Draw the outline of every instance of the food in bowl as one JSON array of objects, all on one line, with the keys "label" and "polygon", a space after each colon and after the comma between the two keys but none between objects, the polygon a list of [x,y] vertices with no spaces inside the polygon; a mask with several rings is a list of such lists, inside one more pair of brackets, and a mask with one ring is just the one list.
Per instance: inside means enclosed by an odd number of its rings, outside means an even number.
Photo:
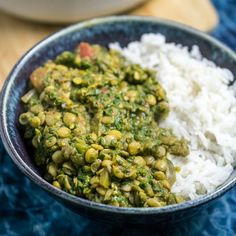
[{"label": "food in bowl", "polygon": [[[55,186],[75,195],[97,202],[126,207],[159,207],[191,199],[213,190],[227,179],[233,169],[233,155],[235,150],[232,146],[219,142],[215,127],[232,128],[232,123],[226,125],[222,117],[227,112],[230,120],[234,120],[235,102],[233,90],[226,85],[234,78],[228,70],[218,68],[212,63],[202,58],[196,46],[191,52],[181,46],[167,43],[162,35],[144,35],[140,42],[130,43],[126,49],[122,49],[116,44],[111,45],[112,50],[105,49],[100,46],[81,43],[75,52],[64,52],[54,60],[35,70],[30,77],[30,90],[21,99],[26,105],[26,111],[19,118],[21,124],[25,126],[25,138],[31,140],[35,151],[35,161],[40,167],[46,179]],[[215,93],[220,89],[226,98],[221,109],[215,109]],[[219,134],[232,142],[235,134],[224,131]],[[204,112],[199,107],[199,100],[205,98],[207,102]],[[206,122],[205,117],[213,117],[210,127]],[[209,79],[213,74],[216,79],[213,84]]]},{"label": "food in bowl", "polygon": [[128,63],[117,51],[109,50],[97,45],[91,45],[87,43],[80,43],[79,47],[73,52],[64,52],[53,61],[49,61],[43,66],[36,69],[30,76],[30,84],[32,88],[21,99],[26,105],[27,112],[22,114],[19,119],[21,124],[25,126],[25,138],[30,139],[35,149],[35,161],[41,168],[46,179],[55,186],[68,192],[94,201],[117,206],[129,207],[134,206],[162,206],[180,201],[181,198],[170,192],[171,185],[175,182],[175,173],[174,166],[167,157],[168,153],[183,156],[188,154],[187,140],[181,138],[177,139],[170,130],[158,126],[158,122],[168,115],[168,104],[164,90],[156,79],[152,71],[140,68],[141,66]]},{"label": "food in bowl", "polygon": [[127,48],[121,49],[118,44],[111,45],[113,49],[119,50],[131,63],[136,63],[141,65],[145,68],[150,68],[156,71],[158,80],[165,90],[166,90],[170,108],[170,112],[167,118],[161,123],[161,127],[165,127],[172,128],[175,134],[188,140],[190,152],[187,158],[169,157],[176,166],[181,168],[176,174],[176,182],[172,187],[172,191],[183,196],[188,199],[195,199],[205,194],[213,192],[228,179],[235,166],[236,148],[234,144],[236,141],[236,111],[235,86],[233,73],[230,70],[216,66],[215,63],[203,57],[198,46],[194,44],[191,48],[170,42],[167,42],[164,36],[160,34],[147,34],[142,36],[141,41],[130,43]]}]

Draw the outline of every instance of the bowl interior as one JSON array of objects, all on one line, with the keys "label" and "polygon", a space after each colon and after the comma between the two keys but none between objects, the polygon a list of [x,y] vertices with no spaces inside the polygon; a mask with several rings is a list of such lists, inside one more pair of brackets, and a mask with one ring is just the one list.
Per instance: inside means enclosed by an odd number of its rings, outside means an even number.
[{"label": "bowl interior", "polygon": [[[84,41],[99,44],[106,46],[112,42],[119,42],[122,46],[126,46],[130,42],[140,39],[141,35],[145,33],[161,33],[165,35],[168,42],[172,42],[179,43],[186,46],[198,45],[203,56],[213,61],[219,66],[230,69],[236,77],[236,63],[235,56],[230,51],[208,37],[202,34],[187,28],[167,22],[159,21],[148,18],[134,18],[121,17],[119,18],[106,18],[72,26],[50,37],[37,45],[20,60],[13,70],[4,86],[2,94],[1,111],[1,119],[2,137],[5,144],[12,153],[18,153],[20,159],[15,161],[22,162],[32,169],[36,174],[41,175],[32,160],[32,153],[27,147],[22,135],[22,131],[18,122],[19,114],[23,111],[23,107],[20,101],[20,97],[27,91],[27,86],[28,78],[32,71],[49,59],[52,59],[65,50],[73,50],[79,42]],[[234,171],[226,183],[233,185],[232,180],[235,179],[236,173]]]}]

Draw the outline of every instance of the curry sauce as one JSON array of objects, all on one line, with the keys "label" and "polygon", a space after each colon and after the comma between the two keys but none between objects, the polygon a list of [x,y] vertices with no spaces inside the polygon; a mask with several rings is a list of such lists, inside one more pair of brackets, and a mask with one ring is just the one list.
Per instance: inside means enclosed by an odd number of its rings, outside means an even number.
[{"label": "curry sauce", "polygon": [[54,186],[74,195],[94,201],[120,207],[159,207],[180,202],[182,198],[172,193],[171,188],[175,181],[175,169],[172,163],[167,157],[171,154],[186,157],[189,151],[187,140],[175,136],[170,129],[159,128],[159,123],[168,115],[169,109],[166,93],[156,78],[156,74],[152,71],[130,63],[116,51],[107,49],[97,45],[91,45],[87,43],[81,43],[74,52],[65,51],[53,61],[46,62],[43,66],[36,69],[30,76],[29,90],[22,98],[26,112],[20,115],[19,120],[24,127],[24,137],[34,146],[34,160],[41,170],[46,180],[53,184]]}]

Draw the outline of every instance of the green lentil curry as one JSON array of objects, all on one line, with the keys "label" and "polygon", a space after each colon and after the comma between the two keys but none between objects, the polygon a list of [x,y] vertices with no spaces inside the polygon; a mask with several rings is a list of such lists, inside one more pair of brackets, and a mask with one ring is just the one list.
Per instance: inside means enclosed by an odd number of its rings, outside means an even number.
[{"label": "green lentil curry", "polygon": [[175,181],[175,169],[172,163],[168,158],[169,153],[180,156],[187,156],[189,152],[187,142],[184,138],[179,139],[168,129],[159,128],[158,123],[167,116],[169,109],[165,91],[157,81],[153,71],[142,68],[138,65],[128,63],[117,51],[106,49],[98,45],[91,45],[87,43],[81,43],[74,52],[65,51],[53,61],[49,61],[44,65],[36,69],[30,76],[30,90],[21,98],[26,108],[26,112],[20,115],[19,120],[20,124],[24,126],[24,137],[30,141],[34,148],[34,160],[41,170],[46,180],[55,186],[69,193],[97,202],[123,207],[159,207],[179,202],[183,200],[181,196],[177,196],[171,192],[171,187]]}]

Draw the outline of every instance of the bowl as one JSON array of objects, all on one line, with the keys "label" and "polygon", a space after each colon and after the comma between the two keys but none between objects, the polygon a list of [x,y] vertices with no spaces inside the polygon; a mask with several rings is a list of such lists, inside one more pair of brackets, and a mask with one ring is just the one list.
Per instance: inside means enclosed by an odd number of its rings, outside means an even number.
[{"label": "bowl", "polygon": [[73,22],[99,16],[117,13],[133,8],[137,5],[142,3],[147,0],[121,0],[117,1],[105,0],[99,0],[99,5],[97,0],[66,0],[39,0],[0,0],[0,9],[1,9],[9,13],[23,18],[42,22],[57,23],[66,23]]},{"label": "bowl", "polygon": [[47,59],[52,59],[65,50],[73,50],[79,42],[84,41],[91,43],[96,43],[106,46],[111,42],[117,41],[123,46],[135,40],[139,40],[142,34],[151,32],[164,34],[169,42],[180,43],[187,46],[198,44],[203,56],[213,61],[219,66],[229,68],[236,77],[236,55],[229,49],[221,43],[209,36],[201,32],[185,26],[172,22],[155,18],[146,17],[124,16],[119,17],[108,17],[86,21],[66,28],[54,34],[40,42],[27,52],[19,61],[12,70],[5,83],[1,93],[0,102],[0,133],[5,147],[12,159],[21,171],[35,183],[68,208],[81,215],[97,220],[117,224],[137,224],[141,225],[180,220],[195,214],[203,208],[207,206],[234,186],[236,182],[236,171],[234,170],[229,179],[213,192],[191,201],[159,208],[121,208],[97,203],[74,196],[54,187],[42,178],[39,171],[32,160],[30,151],[28,150],[24,141],[18,120],[19,114],[24,110],[19,98],[27,91],[27,86],[28,78],[32,71],[44,63]]}]

